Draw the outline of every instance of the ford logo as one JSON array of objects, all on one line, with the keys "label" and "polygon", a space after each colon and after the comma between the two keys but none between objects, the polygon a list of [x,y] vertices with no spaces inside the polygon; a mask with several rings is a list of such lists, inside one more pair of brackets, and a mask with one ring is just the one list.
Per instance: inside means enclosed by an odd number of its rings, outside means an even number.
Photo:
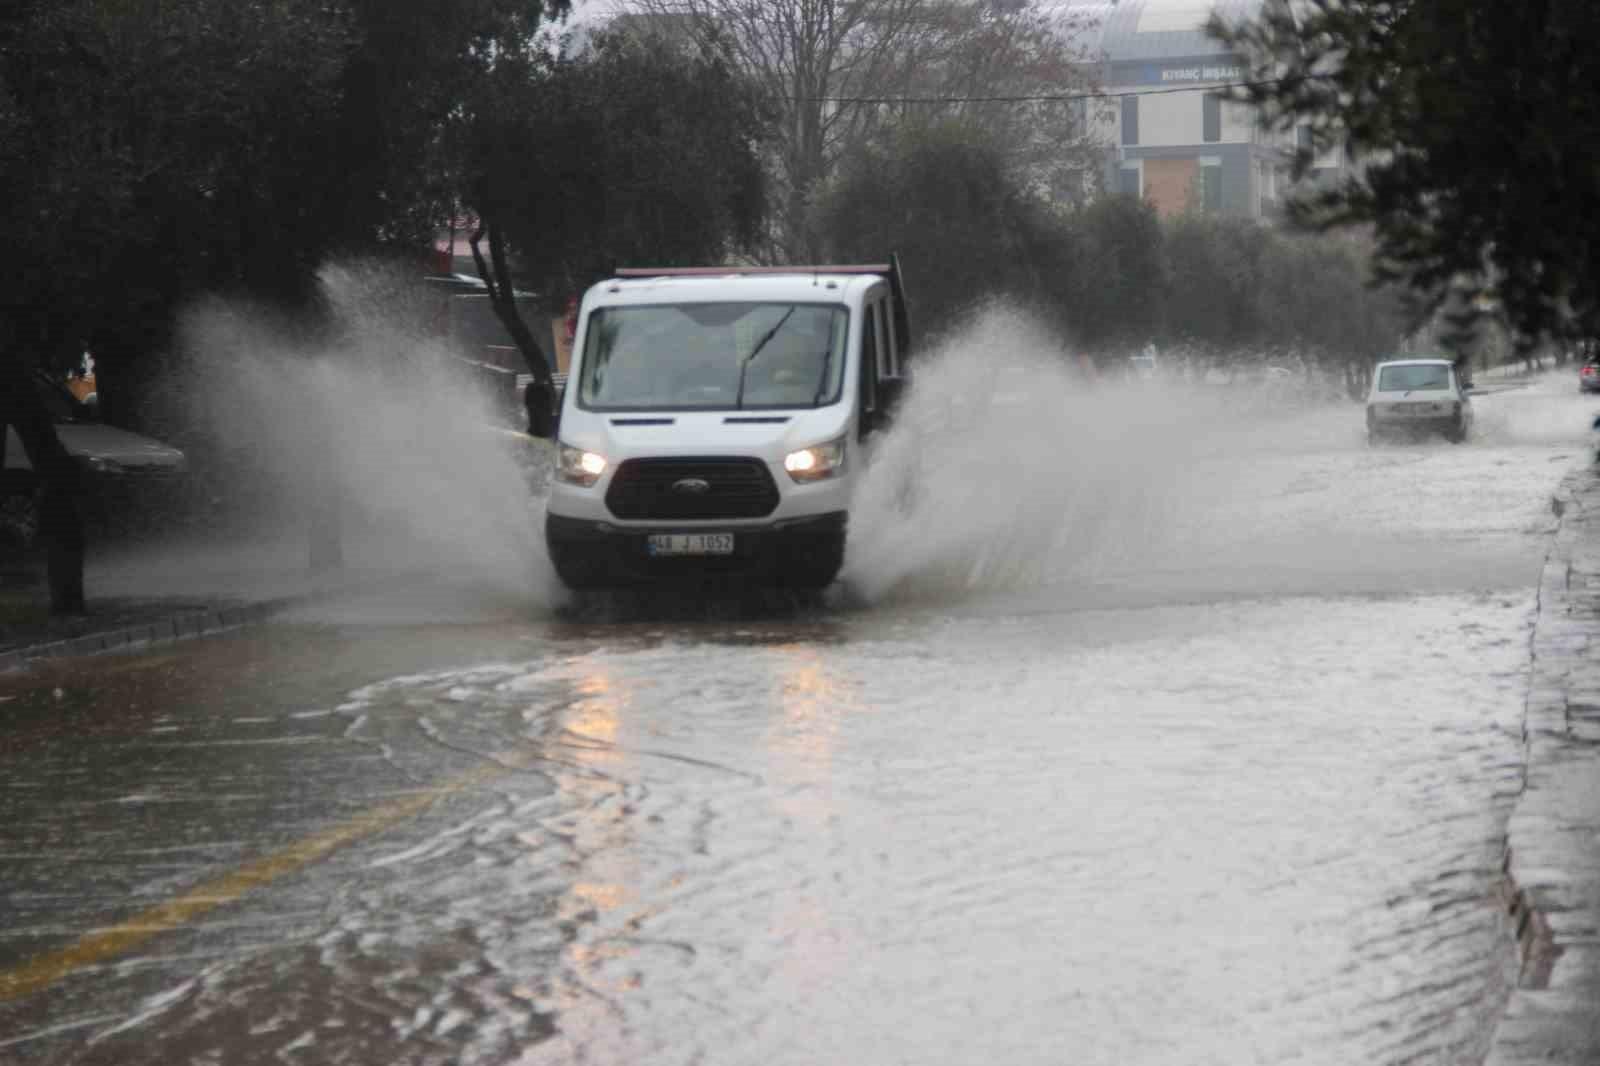
[{"label": "ford logo", "polygon": [[688,477],[677,480],[672,484],[671,489],[674,493],[689,495],[702,495],[708,492],[711,487],[710,482],[701,478]]}]

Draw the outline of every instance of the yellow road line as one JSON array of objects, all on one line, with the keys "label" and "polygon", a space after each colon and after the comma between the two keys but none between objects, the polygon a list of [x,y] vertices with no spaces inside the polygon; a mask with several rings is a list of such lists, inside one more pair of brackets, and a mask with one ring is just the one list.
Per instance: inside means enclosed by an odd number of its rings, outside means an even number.
[{"label": "yellow road line", "polygon": [[367,810],[342,824],[299,841],[204,884],[172,900],[146,910],[124,922],[82,938],[67,948],[35,957],[13,969],[0,972],[0,1003],[27,997],[82,968],[125,953],[161,933],[172,931],[218,907],[235,901],[248,892],[305,867],[338,848],[366,836],[373,835],[423,811],[435,801],[514,768],[503,764],[491,764],[437,787]]}]

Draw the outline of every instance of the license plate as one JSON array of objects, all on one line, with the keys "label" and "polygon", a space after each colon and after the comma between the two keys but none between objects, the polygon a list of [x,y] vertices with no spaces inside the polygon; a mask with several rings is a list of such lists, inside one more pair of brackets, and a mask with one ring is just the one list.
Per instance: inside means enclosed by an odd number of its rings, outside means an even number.
[{"label": "license plate", "polygon": [[734,550],[734,535],[730,533],[686,533],[682,534],[664,534],[648,535],[647,550],[651,556],[731,555]]}]

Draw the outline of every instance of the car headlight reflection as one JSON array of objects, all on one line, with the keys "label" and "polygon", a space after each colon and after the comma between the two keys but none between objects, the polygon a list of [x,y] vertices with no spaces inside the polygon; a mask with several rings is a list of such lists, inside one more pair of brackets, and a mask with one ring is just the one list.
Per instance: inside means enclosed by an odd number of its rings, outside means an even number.
[{"label": "car headlight reflection", "polygon": [[814,482],[833,477],[843,470],[845,458],[845,437],[788,453],[784,461],[784,467],[794,481],[801,483]]},{"label": "car headlight reflection", "polygon": [[558,448],[556,475],[560,481],[585,487],[593,486],[607,470],[608,461],[601,455],[561,443]]}]

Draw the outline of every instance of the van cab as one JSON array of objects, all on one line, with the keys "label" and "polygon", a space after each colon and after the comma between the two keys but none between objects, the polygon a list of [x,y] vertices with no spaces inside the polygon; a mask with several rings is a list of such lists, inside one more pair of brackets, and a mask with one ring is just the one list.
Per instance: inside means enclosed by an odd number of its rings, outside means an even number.
[{"label": "van cab", "polygon": [[899,394],[910,326],[896,263],[872,266],[626,270],[592,287],[582,299],[568,378],[557,421],[556,464],[546,515],[546,540],[557,575],[571,588],[618,586],[688,578],[721,577],[813,590],[833,582],[844,561],[851,508],[863,471],[864,451]]}]

